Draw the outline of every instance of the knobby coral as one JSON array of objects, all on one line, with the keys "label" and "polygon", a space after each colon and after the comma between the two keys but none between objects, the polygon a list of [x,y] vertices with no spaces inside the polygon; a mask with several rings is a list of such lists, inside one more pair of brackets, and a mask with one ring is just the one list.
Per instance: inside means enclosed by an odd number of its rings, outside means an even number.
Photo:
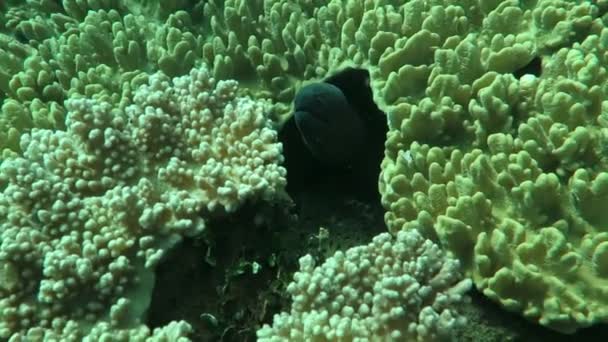
[{"label": "knobby coral", "polygon": [[[236,80],[215,81],[204,66],[173,80],[161,72],[150,76],[148,82],[137,88],[123,109],[107,99],[73,97],[66,101],[66,130],[35,129],[21,137],[21,155],[14,154],[0,164],[0,216],[5,217],[0,224],[0,338],[53,339],[74,341],[97,336],[113,336],[119,340],[142,340],[151,334],[141,320],[149,303],[154,279],[154,269],[164,252],[183,237],[198,234],[205,229],[204,217],[231,212],[248,200],[272,199],[285,185],[285,170],[279,165],[282,158],[280,145],[276,141],[276,132],[268,128],[267,111],[271,108],[266,102],[238,96]],[[177,329],[180,337],[191,330],[186,323],[176,323],[153,333],[164,334],[166,329]]]},{"label": "knobby coral", "polygon": [[[172,232],[188,224],[190,201],[163,202],[154,190],[165,183],[170,189],[199,187],[194,191],[208,210],[231,210],[230,200],[241,193],[232,183],[213,180],[205,186],[179,154],[161,164],[156,159],[168,158],[167,146],[195,138],[184,135],[162,137],[170,129],[162,123],[179,124],[164,113],[176,109],[172,104],[153,112],[135,108],[158,103],[154,96],[133,95],[142,84],[160,97],[168,95],[153,90],[165,81],[147,75],[158,69],[171,76],[183,75],[202,60],[216,79],[239,79],[255,98],[239,105],[258,109],[265,97],[284,104],[289,103],[304,80],[319,79],[348,65],[369,69],[375,100],[390,124],[380,187],[389,231],[416,229],[456,255],[479,289],[506,308],[549,327],[566,332],[608,320],[608,296],[601,286],[606,281],[606,220],[601,209],[608,189],[606,153],[608,130],[606,95],[607,1],[531,0],[434,0],[254,1],[244,0],[173,2],[175,6],[135,1],[126,6],[114,1],[27,1],[25,8],[13,3],[0,26],[0,97],[4,98],[0,123],[0,147],[23,154],[2,163],[5,193],[17,184],[29,191],[15,191],[5,203],[21,206],[32,191],[37,196],[62,191],[58,202],[31,201],[3,223],[8,245],[19,235],[8,226],[24,223],[34,204],[49,207],[40,211],[43,221],[53,209],[75,216],[71,198],[99,198],[121,184],[128,184],[128,191],[115,191],[125,198],[135,193],[144,198],[145,222],[161,221]],[[57,184],[44,185],[45,170],[68,162],[75,171],[59,172]],[[235,158],[219,167],[208,158],[207,171],[217,177],[234,162],[251,167],[260,164]],[[73,226],[39,225],[31,234],[39,234],[40,226],[59,230],[45,239],[68,240]],[[534,59],[541,59],[541,69],[536,75],[513,76]],[[255,194],[264,181],[250,175],[244,194]],[[106,166],[87,151],[94,147],[111,162]],[[103,148],[105,144],[122,147],[126,153],[113,155]],[[51,158],[44,145],[68,150]],[[75,138],[91,140],[89,149],[71,142]],[[101,117],[98,121],[84,115],[90,106]],[[149,149],[130,155],[133,148],[149,145]],[[22,254],[15,246],[5,257]],[[70,110],[83,125],[71,123]],[[203,147],[192,158],[209,153]],[[11,275],[14,265],[2,268]],[[124,140],[126,126],[132,136]],[[159,176],[146,176],[155,169]],[[124,199],[129,206],[138,203]],[[97,126],[86,129],[90,121]]]},{"label": "knobby coral", "polygon": [[344,252],[339,251],[318,267],[310,255],[300,258],[300,269],[287,289],[293,300],[291,311],[274,315],[273,326],[266,325],[257,332],[259,341],[333,341],[374,340],[409,341],[442,341],[452,340],[458,331],[467,322],[457,307],[468,298],[463,295],[471,286],[471,279],[462,279],[459,262],[445,254],[438,245],[422,237],[416,230],[400,231],[394,238],[388,232],[376,236],[369,244],[351,248]]},{"label": "knobby coral", "polygon": [[[508,309],[558,331],[567,332],[608,320],[607,295],[602,285],[606,281],[604,251],[607,218],[598,213],[606,195],[608,134],[605,120],[607,104],[606,40],[608,32],[596,6],[588,2],[569,3],[559,10],[549,2],[541,1],[529,8],[505,0],[492,9],[481,23],[480,31],[437,41],[433,64],[426,66],[428,86],[418,94],[408,91],[395,93],[389,116],[390,131],[380,184],[389,230],[420,229],[457,255],[484,294]],[[522,60],[529,61],[531,57],[520,57],[524,53],[542,57],[542,68],[537,75],[527,74],[518,79],[505,70],[517,70]],[[546,28],[549,23],[555,23],[553,37],[529,30],[531,26]],[[403,72],[413,73],[416,67],[402,66]],[[573,29],[567,33],[563,32],[568,25]]]}]

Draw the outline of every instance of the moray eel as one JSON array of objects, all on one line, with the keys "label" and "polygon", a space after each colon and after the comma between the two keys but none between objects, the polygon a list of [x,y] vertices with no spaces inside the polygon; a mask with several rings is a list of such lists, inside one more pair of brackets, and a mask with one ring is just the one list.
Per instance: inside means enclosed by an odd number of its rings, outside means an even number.
[{"label": "moray eel", "polygon": [[363,121],[354,108],[350,105],[342,91],[334,85],[327,83],[312,83],[300,89],[294,100],[294,116],[296,125],[303,141],[313,156],[326,165],[335,166],[346,166],[352,162],[363,147],[367,137],[367,132]]},{"label": "moray eel", "polygon": [[373,94],[369,84],[369,73],[366,69],[346,68],[319,82],[308,84],[297,91],[294,101],[294,112],[282,126],[279,132],[279,140],[283,144],[284,164],[287,170],[287,191],[291,193],[306,189],[315,184],[342,184],[344,189],[357,192],[362,196],[370,198],[378,198],[378,180],[381,162],[384,156],[384,144],[388,128],[386,120],[386,114],[379,109],[373,100]]}]

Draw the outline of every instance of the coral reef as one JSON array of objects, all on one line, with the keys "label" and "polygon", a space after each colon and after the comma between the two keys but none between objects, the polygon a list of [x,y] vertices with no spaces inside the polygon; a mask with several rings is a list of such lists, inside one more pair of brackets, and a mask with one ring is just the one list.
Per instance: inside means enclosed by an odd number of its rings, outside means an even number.
[{"label": "coral reef", "polygon": [[[605,122],[606,75],[605,38],[608,34],[602,19],[596,17],[598,8],[586,2],[565,4],[559,12],[547,2],[539,1],[534,8],[526,9],[505,1],[492,10],[482,23],[480,33],[447,41],[434,52],[435,64],[429,68],[428,88],[414,98],[401,97],[389,112],[390,131],[380,184],[389,230],[420,229],[458,256],[482,292],[509,310],[519,312],[527,318],[564,333],[608,320],[607,297],[602,285],[606,278],[603,272],[602,243],[607,221],[598,213],[605,195],[607,163],[605,150],[608,138]],[[539,75],[526,74],[517,79],[506,71],[518,69],[534,55],[542,56],[542,69]],[[508,20],[511,39],[496,32],[499,22]],[[530,24],[544,29],[530,35]],[[553,18],[554,28],[547,31],[548,18]],[[568,34],[561,32],[569,26]]]},{"label": "coral reef", "polygon": [[258,331],[258,341],[342,341],[384,339],[394,341],[440,341],[453,339],[459,328],[463,327],[466,320],[458,311],[458,305],[467,298],[463,295],[471,286],[470,279],[461,280],[459,261],[445,255],[437,244],[423,238],[416,230],[400,231],[394,239],[389,233],[383,233],[373,238],[372,243],[337,252],[317,268],[311,254],[300,258],[300,269],[286,289],[293,299],[291,311],[275,315],[272,326],[266,325]]},{"label": "coral reef", "polygon": [[[268,128],[266,112],[269,108],[265,101],[236,96],[237,82],[229,80],[215,81],[205,68],[196,68],[187,75],[171,79],[161,72],[151,75],[148,82],[135,89],[131,102],[123,109],[101,99],[72,97],[66,101],[66,130],[34,129],[21,137],[22,155],[12,155],[0,164],[0,216],[7,218],[0,222],[0,337],[34,339],[40,336],[64,340],[97,339],[93,337],[121,327],[130,329],[115,336],[128,336],[128,340],[141,340],[149,334],[141,321],[149,302],[154,280],[154,268],[165,252],[184,236],[199,235],[205,228],[204,217],[230,213],[248,200],[272,200],[285,184],[285,170],[279,165],[282,159],[280,144],[276,143],[276,132]],[[187,332],[188,328],[178,324],[178,331]],[[109,324],[101,319],[108,316]]]},{"label": "coral reef", "polygon": [[[608,195],[607,11],[608,1],[517,0],[362,0],[278,0],[141,1],[87,0],[0,1],[0,145],[0,208],[1,336],[82,336],[112,329],[112,320],[129,322],[125,333],[144,338],[152,332],[135,319],[143,310],[126,291],[146,283],[162,253],[183,236],[203,232],[205,215],[229,214],[248,200],[272,200],[285,184],[280,152],[270,121],[285,116],[298,89],[349,66],[368,70],[376,104],[387,116],[389,129],[379,185],[390,233],[417,230],[460,260],[464,272],[487,297],[532,321],[564,333],[608,321],[606,282],[607,221],[602,209]],[[79,320],[100,318],[104,312],[111,318],[86,332]],[[521,72],[537,60],[541,67],[536,74]],[[179,334],[188,330],[184,323],[174,323]],[[89,304],[66,310],[68,303]]]}]

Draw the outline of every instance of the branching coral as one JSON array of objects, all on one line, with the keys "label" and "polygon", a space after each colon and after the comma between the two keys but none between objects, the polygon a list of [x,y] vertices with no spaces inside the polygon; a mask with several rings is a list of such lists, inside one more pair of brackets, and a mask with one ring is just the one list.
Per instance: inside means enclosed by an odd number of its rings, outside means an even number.
[{"label": "branching coral", "polygon": [[[608,320],[607,299],[600,287],[603,282],[601,237],[606,227],[604,218],[597,214],[607,167],[605,149],[608,140],[602,123],[604,100],[606,96],[605,44],[599,42],[607,33],[602,20],[594,18],[599,9],[588,3],[573,4],[558,10],[558,2],[540,2],[533,8],[518,7],[512,2],[504,1],[487,13],[479,32],[448,40],[435,53],[436,66],[432,70],[425,96],[420,100],[404,97],[395,104],[389,118],[391,126],[380,184],[384,205],[388,209],[386,220],[391,231],[417,228],[439,241],[461,259],[483,293],[510,310],[520,312],[526,317],[563,333]],[[505,72],[519,67],[533,55],[544,53],[541,75],[525,75],[518,80]],[[444,86],[436,87],[433,83],[456,72],[466,76],[444,78]],[[537,26],[536,36],[530,35],[529,25]],[[471,40],[475,35],[482,38],[477,44]],[[568,34],[555,34],[568,27]],[[469,63],[481,66],[470,68]]]},{"label": "branching coral", "polygon": [[[116,334],[140,341],[150,334],[140,322],[149,302],[154,269],[164,252],[183,236],[197,234],[206,228],[202,217],[232,211],[248,200],[273,199],[285,185],[285,170],[279,166],[282,156],[275,132],[268,128],[267,111],[271,108],[266,102],[236,95],[237,83],[231,80],[215,81],[204,67],[172,80],[161,72],[151,76],[149,82],[137,88],[125,108],[101,99],[73,97],[66,100],[66,130],[35,129],[21,137],[22,155],[12,155],[0,165],[2,192],[0,196],[0,214],[7,219],[0,221],[0,311],[0,334],[1,338],[35,336],[55,337],[64,340],[94,339],[100,331],[127,326],[130,330]],[[98,319],[109,314],[109,326]]]},{"label": "branching coral", "polygon": [[472,285],[469,279],[461,280],[460,265],[458,261],[446,255],[435,243],[423,238],[416,230],[400,231],[395,238],[387,233],[379,234],[369,244],[352,248],[344,252],[340,251],[315,268],[315,263],[310,255],[301,258],[299,270],[287,289],[293,300],[291,311],[275,315],[272,327],[267,325],[258,331],[259,341],[285,341],[304,340],[327,341],[378,340],[407,341],[445,341],[453,339],[459,328],[463,327],[466,320],[459,311],[458,305],[467,300],[464,294]]},{"label": "branching coral", "polygon": [[[0,147],[18,151],[18,134],[34,127],[63,129],[64,113],[64,101],[74,93],[91,97],[106,96],[121,97],[130,90],[124,85],[146,77],[146,72],[162,71],[171,77],[188,73],[195,63],[195,57],[200,55],[200,35],[194,31],[191,17],[184,11],[176,11],[168,14],[154,6],[137,6],[133,3],[130,8],[113,1],[64,1],[61,5],[51,1],[36,1],[30,0],[26,6],[10,6],[8,13],[7,32],[0,34],[0,100],[6,97],[3,110],[10,119],[0,119],[0,128],[11,134],[0,134]],[[155,13],[157,20],[148,20],[143,16],[149,12]]]},{"label": "branching coral", "polygon": [[[158,236],[193,233],[195,212],[230,212],[248,198],[270,198],[284,183],[273,132],[263,128],[271,99],[284,111],[303,81],[323,77],[347,65],[369,69],[376,104],[388,115],[389,126],[380,189],[390,232],[417,229],[458,257],[477,285],[490,298],[536,322],[567,333],[608,319],[607,296],[598,284],[605,283],[606,220],[600,209],[606,194],[608,118],[606,100],[607,1],[426,0],[258,1],[153,2],[79,1],[31,1],[2,8],[0,47],[0,96],[4,100],[0,122],[0,148],[9,148],[2,166],[2,235],[5,306],[12,308],[45,280],[41,299],[62,303],[77,283],[132,281],[136,260],[147,260],[150,267],[159,257]],[[25,329],[37,313],[26,309],[6,312],[7,332]],[[109,250],[89,260],[73,250],[92,238],[91,248]],[[512,76],[533,60],[542,60],[540,75]],[[107,304],[122,295],[117,284],[107,293],[98,293]],[[234,83],[225,79],[239,79],[253,99],[237,96]],[[93,261],[94,277],[69,266]],[[69,274],[70,283],[44,274],[46,268]],[[203,61],[210,67],[171,82],[169,77],[182,76]],[[211,105],[209,112],[196,105],[198,100]],[[212,104],[220,101],[221,116]],[[118,236],[93,239],[97,234]],[[159,69],[166,75],[149,76]]]}]

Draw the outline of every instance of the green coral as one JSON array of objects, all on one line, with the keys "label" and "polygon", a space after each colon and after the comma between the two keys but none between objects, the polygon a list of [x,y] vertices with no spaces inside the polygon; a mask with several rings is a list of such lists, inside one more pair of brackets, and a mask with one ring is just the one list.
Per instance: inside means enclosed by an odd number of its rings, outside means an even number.
[{"label": "green coral", "polygon": [[[184,75],[194,67],[202,52],[198,47],[201,43],[201,35],[196,32],[189,14],[177,9],[190,7],[186,4],[167,6],[153,3],[124,5],[116,1],[65,1],[59,4],[54,1],[30,1],[25,4],[10,6],[5,14],[7,20],[4,33],[0,32],[0,95],[9,111],[3,114],[0,124],[6,134],[0,136],[0,147],[19,152],[18,135],[34,127],[62,129],[64,124],[60,113],[64,111],[63,100],[76,93],[88,96],[125,96],[120,92],[128,90],[121,85],[149,72],[159,70],[170,76]],[[145,15],[154,14],[154,20],[150,20]],[[16,111],[15,105],[24,109]],[[42,118],[42,125],[37,125]]]},{"label": "green coral", "polygon": [[[596,18],[600,8],[588,2],[537,1],[534,6],[515,6],[518,2],[504,1],[492,8],[481,8],[487,13],[480,27],[463,38],[450,38],[435,52],[435,62],[424,97],[417,99],[411,96],[398,97],[387,91],[390,130],[380,183],[389,231],[418,227],[454,253],[465,265],[480,291],[506,308],[558,331],[570,332],[608,319],[608,297],[602,289],[605,282],[603,237],[606,227],[601,210],[608,165],[605,152],[608,140],[604,118],[607,86],[605,54],[607,31],[602,20]],[[518,80],[509,74],[540,54],[542,58],[542,72],[539,76],[525,75]],[[452,82],[442,86],[433,85],[439,80]]]},{"label": "green coral", "polygon": [[[166,252],[185,237],[200,236],[206,229],[206,218],[230,214],[247,202],[279,201],[285,184],[285,171],[279,164],[282,159],[280,144],[276,142],[277,134],[269,126],[268,117],[271,107],[267,101],[238,96],[238,83],[233,80],[214,80],[205,66],[173,79],[160,72],[151,75],[129,95],[121,98],[72,96],[66,102],[66,129],[37,128],[21,136],[22,154],[11,154],[0,165],[0,295],[0,339],[38,339],[34,336],[42,334],[44,338],[70,341],[94,339],[102,333],[118,340],[146,341],[151,332],[142,321],[151,299],[155,268]],[[185,335],[192,329],[184,322],[180,331]],[[111,328],[114,335],[105,332]]]},{"label": "green coral", "polygon": [[[215,79],[238,79],[244,87],[238,91],[274,101],[273,113],[286,113],[297,89],[303,82],[324,77],[348,65],[369,69],[375,101],[386,114],[390,126],[379,186],[390,232],[416,228],[458,256],[477,286],[490,298],[536,322],[566,333],[606,320],[608,296],[602,288],[606,280],[606,224],[601,207],[606,198],[608,135],[607,73],[608,1],[524,0],[413,0],[323,1],[297,0],[158,1],[31,0],[0,5],[0,97],[3,101],[0,123],[0,146],[10,157],[21,152],[20,136],[34,128],[66,129],[64,100],[84,96],[92,100],[111,103],[120,111],[125,109],[136,88],[149,82],[149,74],[160,71],[169,76],[180,76],[204,62]],[[512,74],[537,58],[543,64],[540,74],[515,78]],[[173,163],[170,170],[182,170],[184,165]]]},{"label": "green coral", "polygon": [[[475,1],[413,1],[404,4],[391,1],[358,1],[330,2],[311,13],[301,9],[297,2],[261,3],[245,6],[240,1],[228,2],[223,6],[211,1],[205,7],[211,14],[210,27],[216,35],[205,45],[203,56],[208,62],[214,61],[216,76],[236,74],[237,66],[246,61],[243,76],[263,80],[263,89],[280,94],[275,100],[289,99],[300,79],[320,78],[349,64],[369,68],[375,100],[387,114],[390,127],[380,187],[387,212],[387,223],[391,232],[415,226],[437,239],[464,260],[469,272],[487,295],[529,318],[555,329],[568,332],[604,320],[602,296],[592,296],[595,286],[583,276],[559,283],[547,277],[553,272],[571,274],[581,253],[573,243],[581,232],[596,233],[599,227],[580,224],[579,211],[569,201],[569,177],[580,168],[589,169],[593,175],[604,169],[605,132],[598,125],[605,95],[604,49],[600,43],[604,24],[598,17],[607,8],[605,3],[554,1],[490,1],[480,5]],[[506,244],[487,258],[495,265],[482,275],[477,268],[485,254],[477,247],[483,237],[515,223],[525,225],[526,239],[541,258],[546,240],[561,232],[569,243],[543,257],[562,260],[549,270],[521,262],[516,245]],[[519,283],[500,282],[493,274],[499,271],[514,278],[535,272],[530,281],[546,290],[527,294],[517,290]],[[562,307],[551,304],[559,299],[565,287],[592,304],[585,311],[568,299]],[[541,77],[527,75],[517,79],[511,74],[535,59],[539,57],[543,66]],[[244,35],[237,24],[242,25],[255,35]],[[511,290],[495,291],[496,285]],[[256,23],[249,22],[251,17],[260,17]]]}]

